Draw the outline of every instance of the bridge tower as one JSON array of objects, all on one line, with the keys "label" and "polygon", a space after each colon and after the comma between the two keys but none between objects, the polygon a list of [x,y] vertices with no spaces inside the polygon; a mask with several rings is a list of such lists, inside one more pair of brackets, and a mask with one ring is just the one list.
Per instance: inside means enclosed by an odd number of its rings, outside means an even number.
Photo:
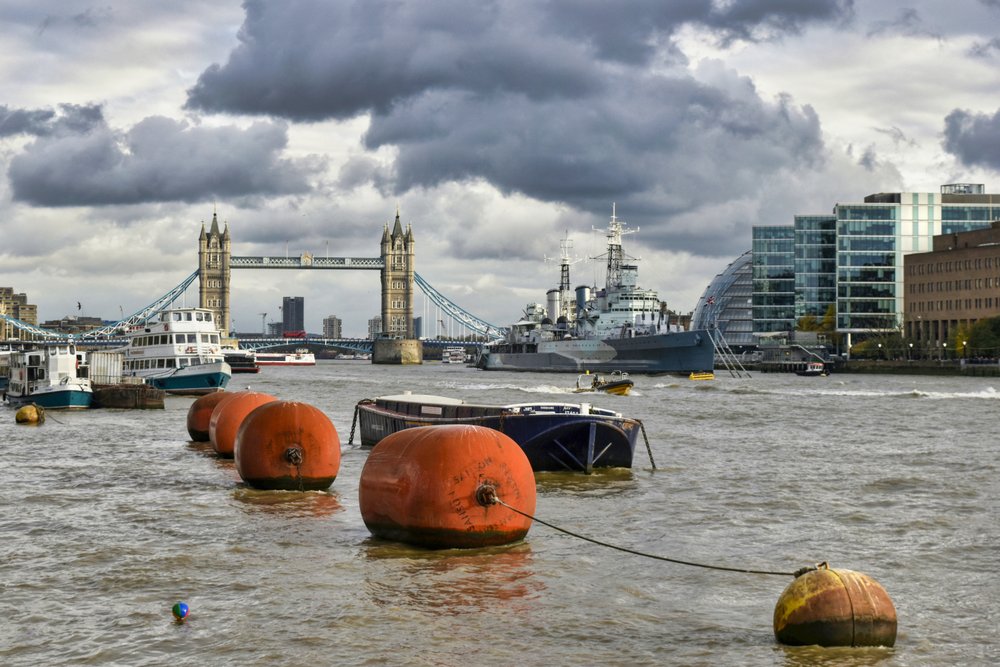
[{"label": "bridge tower", "polygon": [[231,240],[227,222],[220,234],[216,213],[213,212],[212,223],[207,234],[203,222],[199,239],[199,307],[211,309],[215,312],[216,320],[224,336],[228,336],[231,329],[230,294],[230,278]]},{"label": "bridge tower", "polygon": [[414,239],[411,226],[407,224],[405,233],[402,228],[398,207],[394,225],[390,234],[389,225],[385,224],[381,245],[382,330],[383,334],[393,338],[414,339],[413,305],[414,301]]}]

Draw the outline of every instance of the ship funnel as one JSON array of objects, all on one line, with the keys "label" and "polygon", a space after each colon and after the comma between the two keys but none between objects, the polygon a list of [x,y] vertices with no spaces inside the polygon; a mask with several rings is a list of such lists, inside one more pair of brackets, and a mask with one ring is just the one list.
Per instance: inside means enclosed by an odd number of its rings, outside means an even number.
[{"label": "ship funnel", "polygon": [[581,285],[575,288],[577,312],[577,319],[585,318],[585,311],[587,303],[590,299],[590,288],[586,285]]},{"label": "ship funnel", "polygon": [[558,318],[561,311],[561,305],[560,290],[556,289],[550,289],[547,293],[547,312],[553,319]]}]

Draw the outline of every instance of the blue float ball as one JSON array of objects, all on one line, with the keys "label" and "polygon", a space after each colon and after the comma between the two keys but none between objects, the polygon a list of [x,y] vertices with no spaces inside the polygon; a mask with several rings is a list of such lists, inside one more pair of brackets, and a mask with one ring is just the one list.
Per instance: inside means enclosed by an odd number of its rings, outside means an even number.
[{"label": "blue float ball", "polygon": [[172,611],[174,618],[180,621],[184,620],[187,616],[189,612],[189,608],[187,604],[183,602],[178,602],[172,607]]}]

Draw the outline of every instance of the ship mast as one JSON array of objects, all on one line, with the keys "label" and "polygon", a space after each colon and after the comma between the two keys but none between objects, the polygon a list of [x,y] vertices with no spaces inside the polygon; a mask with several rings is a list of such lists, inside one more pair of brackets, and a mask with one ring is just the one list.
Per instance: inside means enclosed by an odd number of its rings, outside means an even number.
[{"label": "ship mast", "polygon": [[621,239],[624,234],[632,233],[636,230],[624,230],[623,225],[628,224],[616,218],[616,203],[612,204],[612,215],[606,235],[608,240],[606,286],[609,291],[613,288],[621,287],[621,266],[624,258]]},{"label": "ship mast", "polygon": [[565,238],[561,240],[560,245],[561,254],[560,275],[560,315],[565,316],[570,319],[570,303],[572,299],[572,295],[570,283],[570,272],[571,258],[570,253],[573,246],[573,242],[569,237],[567,232]]}]

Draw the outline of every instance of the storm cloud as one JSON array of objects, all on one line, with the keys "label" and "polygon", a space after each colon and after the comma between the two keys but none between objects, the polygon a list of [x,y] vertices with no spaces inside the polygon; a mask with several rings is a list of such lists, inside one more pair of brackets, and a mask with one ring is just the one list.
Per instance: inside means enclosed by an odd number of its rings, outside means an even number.
[{"label": "storm cloud", "polygon": [[287,128],[284,123],[258,122],[243,130],[235,127],[203,127],[159,116],[148,117],[124,132],[117,132],[104,122],[97,107],[62,107],[63,115],[34,112],[7,111],[4,126],[38,137],[11,160],[8,172],[14,200],[44,206],[92,206],[174,201],[191,202],[230,197],[280,195],[307,192],[310,167],[305,161],[291,161],[280,156],[287,143]]},{"label": "storm cloud", "polygon": [[684,25],[697,25],[721,41],[770,39],[799,31],[812,22],[842,22],[852,16],[852,2],[789,3],[776,0],[605,3],[596,1],[514,2],[356,3],[294,2],[294,10],[249,0],[238,44],[225,64],[208,67],[188,94],[187,108],[210,112],[272,115],[300,121],[349,118],[367,114],[370,124],[363,143],[366,149],[392,148],[396,156],[389,166],[358,160],[342,173],[342,184],[372,183],[387,195],[454,182],[485,181],[504,193],[520,193],[545,202],[565,203],[582,210],[603,212],[613,199],[633,211],[633,217],[658,219],[700,205],[705,197],[719,201],[744,196],[762,174],[797,168],[818,160],[823,147],[818,116],[807,106],[796,106],[790,98],[762,99],[750,81],[722,68],[703,77],[692,76],[672,39]]},{"label": "storm cloud", "polygon": [[981,166],[1000,171],[1000,109],[992,115],[976,113],[965,110],[956,109],[945,117],[944,149],[954,155],[966,166]]}]

